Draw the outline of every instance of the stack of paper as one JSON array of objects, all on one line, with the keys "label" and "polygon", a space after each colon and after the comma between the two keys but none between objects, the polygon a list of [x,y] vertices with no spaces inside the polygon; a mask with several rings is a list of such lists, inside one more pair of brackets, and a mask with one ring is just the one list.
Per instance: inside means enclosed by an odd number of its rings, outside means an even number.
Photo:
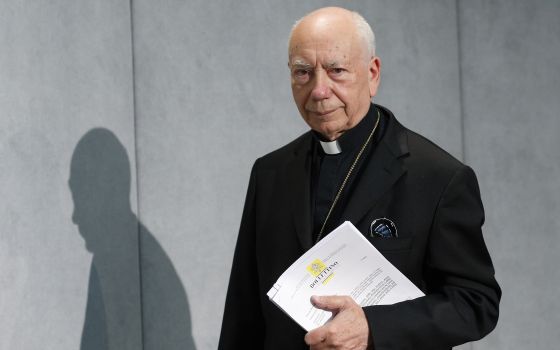
[{"label": "stack of paper", "polygon": [[325,237],[302,256],[283,273],[267,294],[270,300],[278,306],[307,331],[317,328],[327,322],[331,318],[332,313],[315,308],[310,301],[311,295],[350,295],[360,306],[386,305],[416,298],[424,295],[419,289],[385,258],[355,227],[352,223],[347,221]]}]

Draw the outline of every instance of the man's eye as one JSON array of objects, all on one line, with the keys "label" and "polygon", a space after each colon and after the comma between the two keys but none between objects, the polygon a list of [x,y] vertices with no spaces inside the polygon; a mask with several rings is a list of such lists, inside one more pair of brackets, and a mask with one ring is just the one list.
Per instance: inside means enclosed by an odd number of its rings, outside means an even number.
[{"label": "man's eye", "polygon": [[342,68],[331,68],[330,70],[329,68],[329,72],[335,75],[336,75],[340,74],[344,72],[344,69]]},{"label": "man's eye", "polygon": [[308,71],[303,69],[298,69],[294,71],[294,76],[298,77],[302,77],[307,75],[308,73]]}]

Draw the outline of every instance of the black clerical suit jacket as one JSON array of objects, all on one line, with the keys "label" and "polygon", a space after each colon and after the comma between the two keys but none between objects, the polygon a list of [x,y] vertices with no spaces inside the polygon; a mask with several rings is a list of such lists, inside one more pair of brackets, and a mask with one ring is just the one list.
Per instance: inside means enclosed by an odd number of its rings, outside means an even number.
[{"label": "black clerical suit jacket", "polygon": [[[379,251],[425,293],[424,297],[387,306],[364,307],[376,350],[397,349],[448,349],[455,345],[481,338],[494,328],[498,317],[498,307],[501,291],[494,277],[494,269],[481,232],[484,216],[477,180],[472,170],[426,139],[402,126],[387,109],[377,106],[389,118],[385,134],[362,166],[339,222],[350,220]],[[305,331],[269,300],[266,294],[280,275],[312,245],[310,191],[312,135],[310,131],[287,145],[257,160],[252,170],[227,293],[219,349],[307,349],[304,339]],[[371,222],[377,218],[387,218],[396,223],[398,238],[372,238],[369,233]]]}]

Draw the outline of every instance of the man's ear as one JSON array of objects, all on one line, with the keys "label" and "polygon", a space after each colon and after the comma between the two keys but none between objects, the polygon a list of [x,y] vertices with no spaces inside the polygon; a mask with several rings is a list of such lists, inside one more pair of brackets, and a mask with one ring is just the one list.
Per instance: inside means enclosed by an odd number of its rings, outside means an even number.
[{"label": "man's ear", "polygon": [[375,96],[377,92],[380,81],[380,77],[381,61],[379,57],[375,56],[368,62],[368,81],[370,96],[371,97]]}]

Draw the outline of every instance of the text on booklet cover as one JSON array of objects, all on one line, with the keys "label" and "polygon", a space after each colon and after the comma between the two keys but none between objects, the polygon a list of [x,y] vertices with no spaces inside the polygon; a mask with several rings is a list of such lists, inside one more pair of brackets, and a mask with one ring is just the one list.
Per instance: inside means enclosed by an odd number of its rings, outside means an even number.
[{"label": "text on booklet cover", "polygon": [[311,295],[347,295],[352,297],[360,306],[387,305],[420,297],[425,295],[380,253],[361,233],[353,224],[347,221],[325,237],[302,256],[283,273],[267,294],[269,299],[273,302],[307,331],[321,326],[330,319],[333,313],[315,308],[310,301]]}]

